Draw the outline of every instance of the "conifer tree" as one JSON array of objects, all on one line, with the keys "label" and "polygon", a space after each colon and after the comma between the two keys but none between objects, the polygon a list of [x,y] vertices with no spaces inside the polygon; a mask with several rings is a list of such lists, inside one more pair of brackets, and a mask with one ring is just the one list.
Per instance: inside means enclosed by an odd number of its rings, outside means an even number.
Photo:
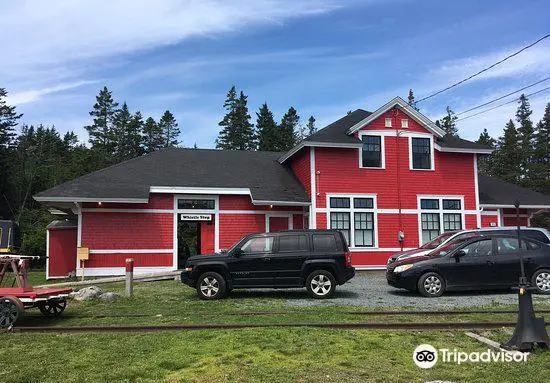
[{"label": "conifer tree", "polygon": [[267,104],[265,102],[256,113],[257,118],[256,123],[256,128],[258,140],[258,150],[263,151],[276,151],[277,147],[278,135],[278,127],[275,121],[272,113],[269,109]]},{"label": "conifer tree", "polygon": [[503,136],[499,138],[497,145],[497,152],[494,158],[495,163],[494,172],[497,177],[503,180],[514,183],[519,183],[521,173],[520,162],[521,158],[518,149],[518,133],[514,123],[510,118],[504,129]]},{"label": "conifer tree", "polygon": [[550,103],[548,103],[545,108],[544,115],[537,125],[537,128],[535,134],[535,142],[534,146],[532,183],[530,186],[535,190],[545,193],[550,194]]},{"label": "conifer tree", "polygon": [[164,138],[162,129],[152,117],[148,117],[143,126],[142,133],[142,148],[145,153],[149,153],[161,149],[164,145]]},{"label": "conifer tree", "polygon": [[532,113],[529,102],[526,96],[522,94],[519,99],[518,104],[518,108],[516,114],[516,118],[518,125],[517,131],[518,133],[518,148],[520,155],[521,183],[526,186],[529,186],[534,175],[532,167],[534,150],[533,151],[534,139],[534,130],[533,123],[530,117]]},{"label": "conifer tree", "polygon": [[7,147],[11,145],[15,136],[14,128],[18,125],[18,121],[22,116],[22,114],[17,114],[15,106],[8,105],[6,100],[7,96],[7,92],[4,88],[0,88],[0,147]]},{"label": "conifer tree", "polygon": [[173,115],[170,111],[166,110],[163,115],[159,121],[158,125],[162,129],[164,142],[164,147],[177,147],[180,143],[179,138],[180,132],[177,121]]},{"label": "conifer tree", "polygon": [[315,120],[314,116],[310,116],[307,123],[306,127],[307,135],[309,136],[313,134],[317,131],[315,124],[316,118]]},{"label": "conifer tree", "polygon": [[295,108],[294,107],[290,107],[283,117],[279,126],[279,135],[280,137],[278,141],[277,151],[287,151],[291,149],[296,145],[297,141],[297,134],[296,129],[299,123],[300,118]]},{"label": "conifer tree", "polygon": [[412,89],[409,89],[408,98],[408,105],[409,105],[417,111],[419,111],[419,109],[416,105],[416,103],[414,93]]},{"label": "conifer tree", "polygon": [[126,102],[124,102],[121,108],[114,113],[113,120],[113,125],[109,132],[108,139],[114,155],[114,160],[118,162],[127,159],[126,153],[128,144],[127,142],[128,136],[127,138],[130,123],[132,116],[129,110]]},{"label": "conifer tree", "polygon": [[247,100],[247,96],[241,91],[238,97],[235,85],[228,92],[224,105],[227,112],[223,119],[218,124],[222,128],[216,141],[216,148],[227,150],[252,150],[256,149],[256,137],[254,132],[253,125],[250,121],[251,116],[248,113]]},{"label": "conifer tree", "polygon": [[456,122],[457,118],[454,111],[448,106],[446,108],[446,116],[436,121],[436,125],[445,131],[445,134],[453,136],[458,137],[458,129],[456,126]]},{"label": "conifer tree", "polygon": [[[494,168],[494,162],[492,156],[478,156],[478,169],[481,174],[488,175],[492,175],[494,171],[493,166]],[[495,149],[496,144],[496,140],[490,136],[486,128],[485,128],[481,134],[476,142],[490,148]]]},{"label": "conifer tree", "polygon": [[92,149],[98,149],[104,152],[110,153],[112,149],[112,144],[111,139],[113,136],[112,127],[113,129],[113,120],[119,104],[113,100],[112,93],[105,85],[96,97],[96,102],[89,113],[93,118],[93,124],[85,127],[89,135],[89,141],[92,145]]}]

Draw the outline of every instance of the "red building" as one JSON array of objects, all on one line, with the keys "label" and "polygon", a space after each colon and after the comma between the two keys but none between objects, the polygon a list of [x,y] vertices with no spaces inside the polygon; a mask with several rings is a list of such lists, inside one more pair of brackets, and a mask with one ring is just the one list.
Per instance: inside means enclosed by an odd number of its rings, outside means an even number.
[{"label": "red building", "polygon": [[[206,254],[228,248],[246,233],[307,228],[331,228],[341,230],[349,241],[355,267],[382,268],[391,254],[402,249],[415,248],[445,231],[486,226],[515,225],[513,202],[520,199],[522,224],[527,225],[532,214],[543,209],[550,209],[550,196],[538,193],[501,181],[477,175],[477,157],[490,154],[491,150],[476,143],[445,135],[440,128],[400,98],[395,98],[373,113],[358,109],[307,138],[287,153],[203,150],[193,149],[166,149],[121,163],[65,183],[36,195],[35,199],[49,205],[62,219],[48,227],[48,278],[62,277],[73,271],[80,275],[84,266],[86,276],[123,274],[126,257],[134,257],[137,273],[177,269],[189,254]],[[89,259],[83,265],[76,257],[77,247],[89,248]]]}]

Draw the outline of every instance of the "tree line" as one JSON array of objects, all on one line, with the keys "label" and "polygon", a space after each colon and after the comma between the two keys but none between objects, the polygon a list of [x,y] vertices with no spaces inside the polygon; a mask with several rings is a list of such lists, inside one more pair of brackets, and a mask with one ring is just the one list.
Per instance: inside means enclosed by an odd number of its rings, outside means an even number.
[{"label": "tree line", "polygon": [[238,92],[235,86],[232,86],[228,92],[223,106],[226,113],[219,125],[221,127],[219,135],[216,141],[216,148],[227,150],[252,150],[286,152],[296,145],[299,141],[316,132],[315,118],[311,115],[305,125],[300,125],[300,117],[296,109],[291,106],[281,119],[280,123],[276,123],[274,116],[265,102],[256,113],[256,124],[252,123],[247,104],[247,97],[243,91]]},{"label": "tree line", "polygon": [[16,107],[8,104],[6,89],[0,87],[0,180],[0,219],[13,219],[19,224],[22,234],[22,252],[29,255],[45,255],[45,227],[54,218],[45,207],[33,200],[32,196],[39,192],[80,176],[116,163],[163,148],[181,145],[178,124],[173,114],[167,109],[157,122],[153,117],[144,118],[139,111],[131,112],[125,101],[120,108],[111,91],[105,86],[96,97],[96,101],[89,113],[93,123],[84,127],[89,135],[89,146],[80,142],[73,130],[62,135],[55,127],[43,124],[31,125],[22,123],[23,115],[17,111]]}]

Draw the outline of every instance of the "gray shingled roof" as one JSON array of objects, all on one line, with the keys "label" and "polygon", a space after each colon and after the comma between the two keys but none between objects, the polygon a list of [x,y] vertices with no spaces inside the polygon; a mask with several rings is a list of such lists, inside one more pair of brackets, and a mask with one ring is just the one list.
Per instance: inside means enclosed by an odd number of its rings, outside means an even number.
[{"label": "gray shingled roof", "polygon": [[540,206],[550,206],[550,195],[539,193],[499,179],[485,176],[479,174],[478,179],[480,204],[497,205],[514,205],[515,199],[519,200],[521,205],[527,206],[531,205]]},{"label": "gray shingled roof", "polygon": [[[353,136],[346,133],[350,128],[364,119],[370,116],[373,113],[362,109],[358,109],[330,124],[324,128],[304,139],[305,142],[327,142],[339,144],[356,143],[360,143],[360,141]],[[474,142],[447,135],[437,141],[440,146],[447,148],[481,150],[489,150],[489,147]]]},{"label": "gray shingled roof", "polygon": [[259,201],[310,202],[310,200],[301,184],[289,168],[278,163],[277,159],[283,153],[273,152],[237,151],[226,151],[198,149],[168,148],[121,163],[78,178],[37,194],[35,197],[45,200],[49,197],[57,198],[61,197],[72,198],[76,201],[83,198],[124,199],[148,199],[150,186],[188,187],[205,188],[250,188],[253,199]]},{"label": "gray shingled roof", "polygon": [[345,143],[361,143],[352,135],[347,135],[347,130],[359,122],[371,115],[373,113],[360,109],[358,109],[332,123],[320,130],[304,139],[304,141],[315,142]]}]

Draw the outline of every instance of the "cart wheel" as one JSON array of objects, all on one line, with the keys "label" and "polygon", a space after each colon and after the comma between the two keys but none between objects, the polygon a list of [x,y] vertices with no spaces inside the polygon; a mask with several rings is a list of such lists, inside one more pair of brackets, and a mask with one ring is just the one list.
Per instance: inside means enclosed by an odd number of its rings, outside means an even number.
[{"label": "cart wheel", "polygon": [[14,297],[2,297],[0,300],[0,328],[8,328],[14,325],[18,319],[23,314],[24,306],[18,298]]},{"label": "cart wheel", "polygon": [[65,310],[67,303],[68,302],[64,299],[60,300],[53,300],[47,301],[44,303],[38,306],[39,309],[43,315],[50,317],[55,317],[59,315]]}]

